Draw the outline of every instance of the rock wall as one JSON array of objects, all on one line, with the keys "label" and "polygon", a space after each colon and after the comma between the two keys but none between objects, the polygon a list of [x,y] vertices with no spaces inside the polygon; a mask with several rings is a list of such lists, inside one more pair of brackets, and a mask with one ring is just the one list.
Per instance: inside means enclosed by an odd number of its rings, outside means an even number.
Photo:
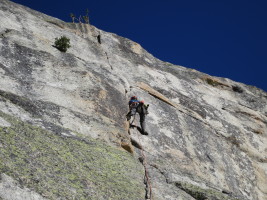
[{"label": "rock wall", "polygon": [[[267,93],[254,87],[235,82],[226,78],[213,77],[195,70],[161,61],[151,55],[138,44],[120,36],[100,30],[91,25],[67,23],[6,0],[0,0],[0,92],[0,199],[86,199],[141,199],[166,200],[183,199],[187,200],[216,199],[267,200]],[[148,135],[141,135],[138,115],[128,123],[125,116],[128,111],[128,100],[133,94],[150,105],[146,121]],[[71,47],[65,54],[53,47],[54,39],[64,35],[70,39]],[[15,192],[10,192],[10,186]]]}]

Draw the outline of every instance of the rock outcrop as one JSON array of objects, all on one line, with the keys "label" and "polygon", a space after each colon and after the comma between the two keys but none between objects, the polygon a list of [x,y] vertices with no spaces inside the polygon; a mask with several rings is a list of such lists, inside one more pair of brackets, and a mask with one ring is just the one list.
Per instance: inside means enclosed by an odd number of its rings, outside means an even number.
[{"label": "rock outcrop", "polygon": [[[158,60],[136,43],[120,36],[100,30],[91,25],[67,23],[17,4],[7,0],[0,0],[0,158],[0,198],[5,200],[14,199],[102,199],[139,200],[143,199],[164,200],[182,199],[187,200],[221,199],[260,200],[267,200],[267,93],[255,87],[235,82],[226,78],[213,77],[198,71]],[[127,101],[134,94],[150,105],[146,121],[148,135],[142,135],[139,130],[138,114],[130,127],[125,117],[128,111]],[[65,54],[53,47],[54,39],[64,35],[70,39],[71,46]]]}]

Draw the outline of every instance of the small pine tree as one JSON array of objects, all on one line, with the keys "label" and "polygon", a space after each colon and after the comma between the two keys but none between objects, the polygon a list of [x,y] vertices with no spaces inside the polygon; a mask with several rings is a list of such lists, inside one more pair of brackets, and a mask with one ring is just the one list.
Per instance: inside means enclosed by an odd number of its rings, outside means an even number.
[{"label": "small pine tree", "polygon": [[75,18],[76,18],[74,14],[72,13],[70,13],[70,17],[72,18],[72,22],[75,23]]},{"label": "small pine tree", "polygon": [[57,49],[63,52],[66,52],[68,48],[72,47],[70,45],[70,39],[65,36],[61,36],[60,38],[55,38],[55,40],[54,44]]},{"label": "small pine tree", "polygon": [[86,9],[86,14],[87,15],[83,16],[84,22],[85,20],[85,23],[89,24],[89,11],[90,10]]},{"label": "small pine tree", "polygon": [[89,17],[87,16],[83,16],[83,18],[86,24],[89,24]]},{"label": "small pine tree", "polygon": [[82,24],[82,19],[83,19],[81,15],[79,17],[79,23]]}]

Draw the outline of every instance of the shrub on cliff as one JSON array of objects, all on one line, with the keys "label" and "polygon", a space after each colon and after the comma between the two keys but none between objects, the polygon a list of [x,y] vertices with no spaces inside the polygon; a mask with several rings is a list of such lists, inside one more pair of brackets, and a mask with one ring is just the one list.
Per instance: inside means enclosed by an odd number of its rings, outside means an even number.
[{"label": "shrub on cliff", "polygon": [[59,50],[63,52],[66,52],[68,48],[72,47],[70,45],[70,39],[65,36],[61,36],[60,38],[56,38],[54,44],[55,47]]}]

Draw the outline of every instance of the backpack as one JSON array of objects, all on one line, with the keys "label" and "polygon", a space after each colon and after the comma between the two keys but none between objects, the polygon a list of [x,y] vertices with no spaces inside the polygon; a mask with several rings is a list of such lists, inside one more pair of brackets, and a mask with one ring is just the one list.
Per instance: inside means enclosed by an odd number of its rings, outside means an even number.
[{"label": "backpack", "polygon": [[139,103],[138,107],[137,108],[137,112],[140,114],[146,114],[144,115],[148,114],[148,111],[147,110],[149,106],[149,104],[146,105],[142,103]]}]

